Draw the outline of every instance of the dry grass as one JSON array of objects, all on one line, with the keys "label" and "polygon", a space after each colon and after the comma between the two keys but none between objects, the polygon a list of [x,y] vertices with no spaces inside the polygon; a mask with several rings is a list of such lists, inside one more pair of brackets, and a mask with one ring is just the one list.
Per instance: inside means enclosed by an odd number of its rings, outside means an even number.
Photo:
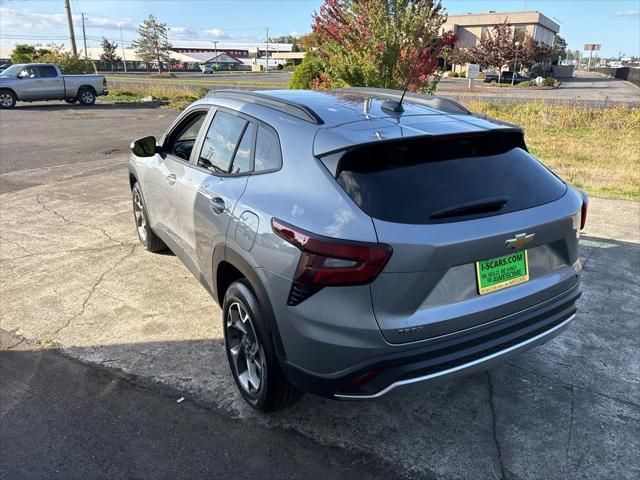
[{"label": "dry grass", "polygon": [[112,102],[135,102],[149,96],[167,102],[170,106],[180,109],[184,108],[194,101],[204,97],[209,90],[205,88],[200,88],[196,89],[182,86],[165,84],[160,84],[148,83],[150,84],[130,85],[123,87],[109,87],[109,96],[99,97],[101,101]]},{"label": "dry grass", "polygon": [[475,112],[480,113],[522,126],[525,130],[526,140],[531,152],[562,177],[577,187],[585,189],[590,195],[614,198],[640,200],[640,109],[622,106],[594,109],[571,105],[550,105],[542,103],[532,103],[512,105],[498,105],[480,101],[466,101],[466,106]]}]

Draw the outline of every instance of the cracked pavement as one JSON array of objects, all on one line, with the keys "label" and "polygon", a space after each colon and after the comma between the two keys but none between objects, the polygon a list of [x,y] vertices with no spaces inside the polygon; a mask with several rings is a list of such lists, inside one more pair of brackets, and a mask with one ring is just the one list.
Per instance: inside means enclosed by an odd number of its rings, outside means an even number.
[{"label": "cracked pavement", "polygon": [[158,388],[216,408],[227,416],[269,428],[286,428],[327,446],[341,447],[375,456],[414,478],[463,479],[636,478],[640,477],[640,289],[640,203],[592,198],[586,234],[581,238],[582,258],[588,258],[583,274],[583,294],[576,319],[565,333],[543,346],[495,369],[436,386],[399,389],[376,401],[360,403],[337,402],[308,395],[299,404],[283,412],[261,416],[249,410],[236,392],[223,350],[220,310],[204,289],[173,254],[151,254],[138,247],[123,156],[117,171],[77,177],[16,190],[0,195],[0,329],[46,347],[57,347],[65,355],[108,371],[118,371],[151,389]]}]

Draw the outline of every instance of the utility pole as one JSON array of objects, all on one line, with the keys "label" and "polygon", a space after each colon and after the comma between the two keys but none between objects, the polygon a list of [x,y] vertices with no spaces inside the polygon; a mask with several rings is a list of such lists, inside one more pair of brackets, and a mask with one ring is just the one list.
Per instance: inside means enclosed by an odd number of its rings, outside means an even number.
[{"label": "utility pole", "polygon": [[218,56],[217,51],[217,47],[218,41],[213,41],[214,45],[214,57],[216,68],[217,69],[218,62],[217,57]]},{"label": "utility pole", "polygon": [[266,71],[268,74],[269,68],[269,29],[267,26],[266,32],[267,36],[266,41]]},{"label": "utility pole", "polygon": [[77,55],[77,50],[76,46],[74,30],[73,25],[71,9],[69,0],[65,0],[65,6],[70,36],[72,51],[73,55]]},{"label": "utility pole", "polygon": [[125,51],[123,37],[122,30],[122,26],[120,26],[121,45],[122,49],[123,61],[124,67],[124,71],[126,74],[127,70],[126,60]]},{"label": "utility pole", "polygon": [[83,37],[84,47],[85,59],[88,59],[87,46],[86,40],[85,23],[85,16],[83,11],[82,14],[82,27]]}]

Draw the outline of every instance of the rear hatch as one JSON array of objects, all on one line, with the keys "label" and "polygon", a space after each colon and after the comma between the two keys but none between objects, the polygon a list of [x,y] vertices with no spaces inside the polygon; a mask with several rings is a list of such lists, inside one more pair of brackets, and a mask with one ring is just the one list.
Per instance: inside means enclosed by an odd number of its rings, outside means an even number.
[{"label": "rear hatch", "polygon": [[393,255],[382,273],[370,286],[375,316],[383,334],[389,343],[403,343],[437,337],[477,326],[526,309],[558,295],[576,285],[577,239],[581,201],[578,195],[528,153],[520,130],[507,128],[452,134],[395,139],[360,146],[327,158],[326,163],[345,191],[362,210],[372,217],[379,241],[393,247]]}]

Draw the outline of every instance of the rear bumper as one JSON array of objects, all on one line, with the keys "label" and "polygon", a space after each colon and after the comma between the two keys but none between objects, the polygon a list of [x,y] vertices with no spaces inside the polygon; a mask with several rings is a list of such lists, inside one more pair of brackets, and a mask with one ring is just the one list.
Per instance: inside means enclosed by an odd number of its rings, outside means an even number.
[{"label": "rear bumper", "polygon": [[340,376],[327,376],[314,374],[287,363],[283,364],[283,368],[290,381],[303,390],[326,397],[355,400],[376,398],[400,386],[424,382],[433,382],[468,374],[475,371],[486,369],[544,343],[561,333],[575,317],[576,308],[575,303],[582,293],[577,285],[569,290],[549,301],[478,328],[426,342],[420,342],[415,347],[377,357]]}]

